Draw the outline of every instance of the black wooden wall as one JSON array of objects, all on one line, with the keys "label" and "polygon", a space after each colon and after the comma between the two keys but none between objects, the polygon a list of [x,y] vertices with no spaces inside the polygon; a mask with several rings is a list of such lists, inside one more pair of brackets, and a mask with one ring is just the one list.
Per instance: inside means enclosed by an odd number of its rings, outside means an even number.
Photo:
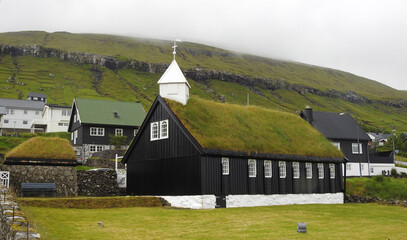
[{"label": "black wooden wall", "polygon": [[357,143],[357,140],[340,140],[330,139],[335,142],[340,142],[340,146],[341,150],[345,156],[349,161],[350,162],[359,162],[359,158],[360,156],[360,161],[366,163],[368,162],[368,155],[367,157],[368,151],[368,141],[359,141],[362,145],[362,154],[353,154],[352,151],[352,143]]},{"label": "black wooden wall", "polygon": [[222,175],[221,157],[213,157],[203,156],[201,159],[201,165],[202,183],[201,181],[202,194],[228,195],[231,194],[290,194],[321,193],[334,193],[342,191],[342,163],[335,163],[335,169],[336,173],[334,179],[330,179],[329,164],[324,162],[324,179],[319,179],[318,172],[317,163],[312,163],[312,179],[307,179],[306,176],[305,162],[300,162],[300,179],[293,179],[292,161],[286,161],[286,178],[280,178],[278,164],[278,160],[272,160],[272,178],[264,178],[264,160],[256,160],[256,167],[257,173],[256,177],[248,177],[248,159],[242,158],[229,158],[229,175]]}]

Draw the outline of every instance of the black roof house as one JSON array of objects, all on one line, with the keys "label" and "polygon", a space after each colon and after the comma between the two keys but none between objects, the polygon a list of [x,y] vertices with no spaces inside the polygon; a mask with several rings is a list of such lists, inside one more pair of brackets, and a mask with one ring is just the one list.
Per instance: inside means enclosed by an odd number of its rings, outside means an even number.
[{"label": "black roof house", "polygon": [[[361,163],[362,175],[370,175],[372,168],[371,163],[391,163],[391,157],[383,158],[379,158],[375,155],[369,156],[368,143],[371,139],[368,135],[357,123],[349,113],[338,113],[330,112],[314,111],[309,106],[307,109],[300,112],[300,117],[308,122],[319,131],[336,146],[341,150],[348,160],[347,171],[347,176],[360,176],[360,171],[359,162]],[[358,142],[359,144],[359,150],[358,147]]]}]

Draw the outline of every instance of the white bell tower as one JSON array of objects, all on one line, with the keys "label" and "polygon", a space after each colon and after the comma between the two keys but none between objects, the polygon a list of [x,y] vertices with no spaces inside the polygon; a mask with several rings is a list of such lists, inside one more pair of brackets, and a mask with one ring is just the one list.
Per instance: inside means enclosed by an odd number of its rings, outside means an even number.
[{"label": "white bell tower", "polygon": [[178,65],[175,59],[176,51],[177,44],[174,40],[174,49],[173,54],[174,58],[172,62],[157,83],[159,84],[159,93],[161,97],[173,100],[179,102],[184,105],[186,105],[189,98],[189,90],[190,86]]}]

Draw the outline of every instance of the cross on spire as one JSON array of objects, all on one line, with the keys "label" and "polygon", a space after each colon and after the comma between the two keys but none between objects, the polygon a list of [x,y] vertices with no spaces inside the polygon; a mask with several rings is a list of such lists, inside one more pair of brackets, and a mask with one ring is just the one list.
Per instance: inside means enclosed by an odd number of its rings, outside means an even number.
[{"label": "cross on spire", "polygon": [[172,48],[174,49],[173,54],[174,59],[175,61],[176,50],[177,44],[176,46],[176,41],[174,41],[174,46]]}]

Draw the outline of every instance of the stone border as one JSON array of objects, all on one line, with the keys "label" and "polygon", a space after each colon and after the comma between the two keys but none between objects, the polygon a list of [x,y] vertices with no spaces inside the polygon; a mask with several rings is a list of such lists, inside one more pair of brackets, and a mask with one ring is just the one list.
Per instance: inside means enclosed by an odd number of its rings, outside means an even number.
[{"label": "stone border", "polygon": [[41,238],[39,233],[37,233],[36,228],[37,227],[33,228],[34,225],[28,222],[24,214],[20,209],[14,198],[9,190],[4,186],[0,186],[0,194],[1,192],[0,201],[0,240],[8,240],[31,239],[39,239]]}]

